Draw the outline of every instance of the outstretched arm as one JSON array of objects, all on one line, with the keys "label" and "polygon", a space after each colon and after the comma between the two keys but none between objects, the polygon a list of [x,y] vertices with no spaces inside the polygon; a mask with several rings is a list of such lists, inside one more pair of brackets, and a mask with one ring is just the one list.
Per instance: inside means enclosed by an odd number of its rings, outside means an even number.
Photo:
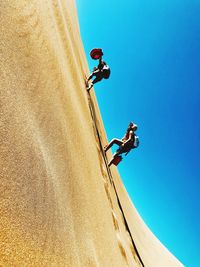
[{"label": "outstretched arm", "polygon": [[99,59],[98,69],[102,69],[103,67],[106,63],[102,60],[102,55]]},{"label": "outstretched arm", "polygon": [[110,143],[106,146],[105,146],[104,150],[105,152],[109,149],[115,144],[118,144],[116,145],[121,146],[123,143],[123,141],[119,139],[115,138],[113,139],[112,139]]}]

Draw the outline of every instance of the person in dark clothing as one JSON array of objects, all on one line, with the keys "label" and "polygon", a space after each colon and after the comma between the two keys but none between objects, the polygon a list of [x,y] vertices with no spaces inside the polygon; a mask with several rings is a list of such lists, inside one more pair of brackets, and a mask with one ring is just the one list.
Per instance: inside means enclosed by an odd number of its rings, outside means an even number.
[{"label": "person in dark clothing", "polygon": [[[106,62],[102,60],[102,57],[99,58],[99,63],[97,67],[95,67],[93,71],[90,76],[89,76],[87,80],[88,84],[87,90],[89,91],[93,86],[96,83],[102,80],[103,79],[108,79],[110,75],[110,71],[111,72],[109,67],[106,63]],[[95,78],[90,84],[89,86],[89,82],[95,75]]]}]

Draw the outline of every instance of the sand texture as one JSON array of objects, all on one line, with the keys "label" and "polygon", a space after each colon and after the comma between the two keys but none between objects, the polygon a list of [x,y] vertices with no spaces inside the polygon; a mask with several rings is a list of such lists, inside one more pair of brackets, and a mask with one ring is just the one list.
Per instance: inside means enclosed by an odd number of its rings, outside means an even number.
[{"label": "sand texture", "polygon": [[102,153],[102,148],[107,142],[106,136],[95,96],[93,90],[89,96],[85,89],[85,75],[88,75],[88,67],[80,36],[76,8],[73,0],[5,0],[0,2],[0,182],[0,267],[38,267],[42,266],[91,267],[121,267],[125,266],[142,267],[174,267],[183,266],[160,243],[153,235],[143,222],[129,199],[116,168],[112,167],[111,171],[107,168],[106,159]]}]

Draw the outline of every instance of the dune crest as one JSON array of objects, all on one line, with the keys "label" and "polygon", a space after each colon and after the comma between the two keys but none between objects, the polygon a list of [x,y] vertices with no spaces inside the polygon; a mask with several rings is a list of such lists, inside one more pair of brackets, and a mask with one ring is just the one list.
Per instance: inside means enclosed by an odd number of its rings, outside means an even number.
[{"label": "dune crest", "polygon": [[0,36],[0,163],[1,192],[0,207],[0,266],[6,267],[17,266],[61,266],[76,267],[81,266],[118,267],[127,266],[164,267],[183,266],[177,259],[166,250],[145,225],[130,201],[116,168],[107,169],[106,160],[102,153],[102,148],[107,142],[106,136],[94,93],[89,97],[85,89],[84,79],[88,72],[88,67],[81,40],[75,4],[73,0],[37,0],[31,1],[21,0],[15,1],[9,0],[0,2],[0,23],[1,27]]}]

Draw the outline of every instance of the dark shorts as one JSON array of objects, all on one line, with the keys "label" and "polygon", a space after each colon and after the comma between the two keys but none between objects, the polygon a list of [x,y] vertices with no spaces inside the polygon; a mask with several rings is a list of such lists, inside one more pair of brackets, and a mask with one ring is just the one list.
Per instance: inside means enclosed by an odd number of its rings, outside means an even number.
[{"label": "dark shorts", "polygon": [[130,150],[134,148],[134,143],[131,141],[124,146],[120,146],[117,150],[116,152],[120,154],[129,152]]}]

